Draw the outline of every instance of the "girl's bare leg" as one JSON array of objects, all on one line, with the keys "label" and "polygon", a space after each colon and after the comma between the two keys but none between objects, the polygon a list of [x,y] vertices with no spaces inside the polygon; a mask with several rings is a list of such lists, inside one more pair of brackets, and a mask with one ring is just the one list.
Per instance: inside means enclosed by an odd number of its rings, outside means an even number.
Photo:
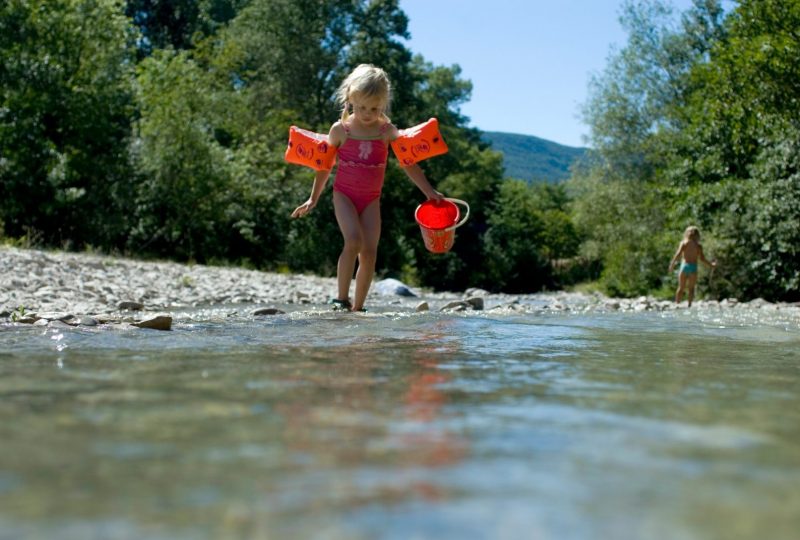
[{"label": "girl's bare leg", "polygon": [[676,291],[675,299],[675,303],[680,303],[683,295],[683,293],[686,287],[686,276],[683,272],[679,272],[679,283],[678,288]]},{"label": "girl's bare leg", "polygon": [[688,295],[688,306],[691,307],[694,297],[695,288],[697,279],[697,274],[695,273],[688,277],[687,281]]},{"label": "girl's bare leg", "polygon": [[344,240],[344,245],[337,264],[337,284],[339,300],[349,300],[349,290],[355,267],[355,261],[362,247],[363,239],[360,220],[355,207],[348,197],[334,190],[333,197],[335,215]]},{"label": "girl's bare leg", "polygon": [[361,249],[358,254],[358,270],[356,276],[356,283],[353,310],[358,310],[362,309],[374,276],[375,267],[377,256],[377,249],[381,231],[380,200],[376,199],[365,208],[360,217],[362,237]]}]

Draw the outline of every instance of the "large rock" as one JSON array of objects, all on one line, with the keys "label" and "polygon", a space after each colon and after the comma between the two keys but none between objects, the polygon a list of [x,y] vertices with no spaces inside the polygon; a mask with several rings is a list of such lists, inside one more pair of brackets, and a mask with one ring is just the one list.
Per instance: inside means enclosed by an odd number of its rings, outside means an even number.
[{"label": "large rock", "polygon": [[400,281],[392,278],[387,278],[374,284],[373,289],[377,294],[384,295],[394,295],[406,297],[415,297],[419,296],[406,285]]}]

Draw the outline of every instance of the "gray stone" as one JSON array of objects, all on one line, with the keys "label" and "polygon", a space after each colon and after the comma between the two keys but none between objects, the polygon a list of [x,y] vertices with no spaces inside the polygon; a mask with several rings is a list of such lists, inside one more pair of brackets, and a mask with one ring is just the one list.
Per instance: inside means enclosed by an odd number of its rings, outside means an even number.
[{"label": "gray stone", "polygon": [[483,289],[477,288],[468,288],[465,292],[464,294],[469,297],[477,297],[475,296],[483,297],[487,296],[491,293]]},{"label": "gray stone", "polygon": [[151,317],[137,322],[131,323],[135,327],[159,330],[171,330],[172,317],[165,315],[155,315]]},{"label": "gray stone", "polygon": [[[72,326],[72,325],[66,322],[59,320],[52,320],[47,322],[47,326],[51,328],[68,328]],[[42,322],[47,320],[42,319],[36,323],[37,325]]]},{"label": "gray stone", "polygon": [[406,297],[415,297],[419,296],[406,285],[397,279],[389,278],[378,281],[374,284],[373,289],[378,295],[394,295]]},{"label": "gray stone", "polygon": [[140,311],[144,309],[144,305],[140,302],[128,301],[123,301],[118,304],[118,310],[125,310]]},{"label": "gray stone", "polygon": [[429,306],[428,302],[422,301],[424,302],[421,302],[416,306],[415,311],[418,312],[429,311]]},{"label": "gray stone", "polygon": [[42,319],[46,319],[52,321],[60,321],[67,322],[75,318],[75,316],[69,313],[59,312],[37,312],[38,317]]},{"label": "gray stone", "polygon": [[484,310],[484,298],[477,296],[473,296],[466,299],[466,303],[467,303],[475,310]]},{"label": "gray stone", "polygon": [[251,313],[252,316],[275,315],[281,314],[285,314],[285,312],[279,309],[269,307],[271,308],[259,308],[255,310]]},{"label": "gray stone", "polygon": [[453,301],[448,303],[441,308],[441,311],[462,311],[466,310],[470,305],[463,301]]}]

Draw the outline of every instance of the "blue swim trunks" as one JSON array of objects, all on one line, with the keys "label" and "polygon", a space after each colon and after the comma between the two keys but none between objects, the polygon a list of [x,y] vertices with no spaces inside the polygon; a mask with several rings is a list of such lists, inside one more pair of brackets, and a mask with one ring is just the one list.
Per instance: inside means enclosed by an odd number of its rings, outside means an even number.
[{"label": "blue swim trunks", "polygon": [[693,263],[683,262],[680,269],[680,272],[685,274],[688,275],[697,273],[697,263]]}]

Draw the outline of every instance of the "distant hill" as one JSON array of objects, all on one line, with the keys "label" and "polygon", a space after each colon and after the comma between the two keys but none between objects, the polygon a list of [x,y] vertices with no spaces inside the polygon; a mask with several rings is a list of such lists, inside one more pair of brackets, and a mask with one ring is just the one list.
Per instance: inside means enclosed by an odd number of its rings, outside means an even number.
[{"label": "distant hill", "polygon": [[567,179],[570,175],[569,168],[573,162],[584,156],[586,149],[567,146],[533,136],[499,132],[483,132],[483,137],[486,142],[490,143],[493,149],[504,155],[505,176],[521,179],[530,182],[539,182],[543,181],[557,183]]}]

